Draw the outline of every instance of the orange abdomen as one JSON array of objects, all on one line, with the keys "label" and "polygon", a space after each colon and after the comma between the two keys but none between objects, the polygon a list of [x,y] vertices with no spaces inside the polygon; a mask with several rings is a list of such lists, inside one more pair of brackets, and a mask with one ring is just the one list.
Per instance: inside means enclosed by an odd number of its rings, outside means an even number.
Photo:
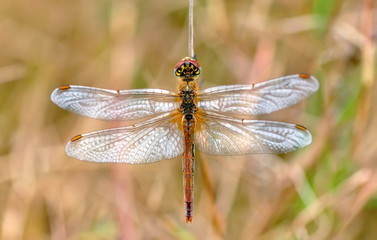
[{"label": "orange abdomen", "polygon": [[185,147],[183,155],[183,162],[182,166],[183,170],[184,194],[185,207],[186,215],[186,222],[192,222],[193,212],[194,179],[194,138],[195,118],[185,118],[183,124],[183,128],[185,143]]}]

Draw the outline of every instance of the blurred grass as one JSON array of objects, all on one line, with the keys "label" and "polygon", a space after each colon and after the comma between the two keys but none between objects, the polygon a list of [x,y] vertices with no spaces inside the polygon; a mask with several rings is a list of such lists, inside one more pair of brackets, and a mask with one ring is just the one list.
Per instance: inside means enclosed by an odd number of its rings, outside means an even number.
[{"label": "blurred grass", "polygon": [[177,83],[173,76],[173,68],[176,62],[187,54],[187,1],[111,1],[107,0],[87,1],[6,0],[0,2],[0,133],[0,239],[277,239],[376,239],[377,209],[376,141],[377,129],[375,69],[376,63],[376,5],[373,0],[353,1],[296,0],[286,1],[225,1],[219,0],[197,1],[195,7],[195,50],[203,70],[202,87],[229,84],[260,82],[269,78],[301,72],[311,73],[319,78],[321,85],[320,91],[298,105],[263,118],[299,123],[307,126],[313,134],[313,144],[298,152],[278,156],[270,155],[230,158],[199,155],[196,163],[194,223],[186,225],[184,219],[181,160],[177,159],[144,166],[103,165],[77,161],[64,156],[64,144],[75,134],[111,127],[115,125],[76,116],[60,109],[49,101],[51,90],[62,84],[74,84],[116,89],[154,87],[175,90]]}]

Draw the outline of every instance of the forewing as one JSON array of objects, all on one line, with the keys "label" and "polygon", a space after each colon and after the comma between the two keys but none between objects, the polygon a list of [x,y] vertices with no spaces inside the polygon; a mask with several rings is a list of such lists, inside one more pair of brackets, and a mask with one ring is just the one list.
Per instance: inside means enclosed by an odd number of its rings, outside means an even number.
[{"label": "forewing", "polygon": [[212,87],[199,92],[198,100],[199,98],[198,107],[208,112],[218,113],[230,115],[249,116],[251,115],[266,114],[288,107],[300,101],[318,90],[319,86],[318,80],[313,76],[305,74],[297,74],[269,80],[264,82],[248,85],[236,85]]},{"label": "forewing", "polygon": [[179,107],[177,95],[165,90],[157,89],[115,90],[111,90],[82,86],[78,86],[68,85],[55,89],[51,95],[51,99],[55,104],[64,109],[83,116],[99,119],[108,120],[133,120],[151,116],[172,111]]},{"label": "forewing", "polygon": [[151,163],[165,159],[175,158],[183,153],[183,134],[179,129],[177,123],[171,121],[172,119],[168,113],[159,117],[150,120],[145,123],[132,126],[99,131],[76,136],[67,144],[65,149],[68,156],[81,160],[96,162],[107,163],[111,162],[133,164]]},{"label": "forewing", "polygon": [[306,146],[310,144],[312,139],[310,132],[305,128],[299,125],[271,121],[245,120],[234,119],[211,116],[207,116],[199,123],[195,138],[195,142],[198,149],[202,152],[211,155],[244,155],[251,154],[274,153],[276,154],[290,152]]}]

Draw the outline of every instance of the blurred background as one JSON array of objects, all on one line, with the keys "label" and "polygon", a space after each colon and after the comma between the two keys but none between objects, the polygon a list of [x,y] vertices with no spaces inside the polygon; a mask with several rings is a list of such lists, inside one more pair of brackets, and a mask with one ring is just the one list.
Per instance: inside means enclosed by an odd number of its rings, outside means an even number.
[{"label": "blurred background", "polygon": [[0,239],[251,239],[377,239],[377,109],[373,104],[376,100],[376,28],[377,3],[373,0],[348,0],[338,1],[316,0],[241,0],[237,1],[203,0],[195,1],[194,36],[195,52],[203,69],[200,87],[204,88],[224,84],[250,84],[285,75],[304,72],[315,75],[320,80],[320,90],[306,100],[290,108],[260,118],[301,124],[309,128],[313,136],[313,143],[304,149],[284,155],[259,155],[243,157],[213,157],[198,153],[196,163],[194,219],[192,224],[185,224],[183,199],[181,158],[146,165],[97,164],[79,161],[65,156],[64,147],[67,141],[76,134],[123,125],[80,117],[59,108],[50,101],[50,95],[54,88],[64,84],[83,85],[114,89],[149,88],[177,89],[177,81],[172,74],[175,63],[187,55],[187,37],[188,1],[161,0],[157,1],[97,0],[48,0],[1,0],[0,8]]}]

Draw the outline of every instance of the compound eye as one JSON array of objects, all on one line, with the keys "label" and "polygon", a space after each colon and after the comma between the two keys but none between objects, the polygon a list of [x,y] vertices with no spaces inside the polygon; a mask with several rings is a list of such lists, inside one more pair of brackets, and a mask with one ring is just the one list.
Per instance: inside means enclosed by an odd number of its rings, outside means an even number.
[{"label": "compound eye", "polygon": [[193,77],[198,76],[201,74],[201,70],[200,66],[197,61],[188,57],[183,59],[177,63],[174,69],[175,76],[178,77]]},{"label": "compound eye", "polygon": [[191,67],[193,74],[198,75],[200,75],[200,67],[198,67],[192,64]]},{"label": "compound eye", "polygon": [[182,64],[180,67],[179,65],[178,69],[177,67],[175,71],[176,76],[180,76],[182,73],[184,68]]}]

